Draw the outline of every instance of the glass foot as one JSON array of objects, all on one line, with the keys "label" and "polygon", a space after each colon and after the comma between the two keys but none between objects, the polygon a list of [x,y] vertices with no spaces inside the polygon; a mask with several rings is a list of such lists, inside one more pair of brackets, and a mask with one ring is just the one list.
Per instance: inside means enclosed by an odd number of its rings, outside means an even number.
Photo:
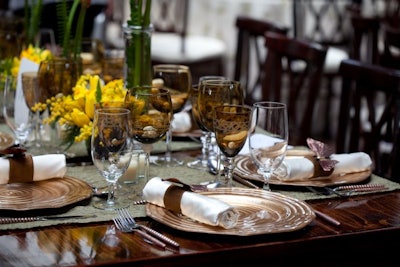
[{"label": "glass foot", "polygon": [[116,200],[111,203],[110,203],[105,200],[98,200],[93,203],[93,205],[94,207],[99,209],[106,210],[116,210],[122,208],[126,208],[131,204],[127,201],[119,200]]},{"label": "glass foot", "polygon": [[204,163],[202,160],[195,160],[187,163],[187,167],[194,169],[200,170],[209,171],[209,167],[207,166],[207,162]]},{"label": "glass foot", "polygon": [[153,160],[152,159],[152,164],[153,163],[158,166],[170,167],[174,167],[181,166],[185,163],[184,162],[178,159],[170,157],[172,158],[168,159],[164,157],[159,157]]}]

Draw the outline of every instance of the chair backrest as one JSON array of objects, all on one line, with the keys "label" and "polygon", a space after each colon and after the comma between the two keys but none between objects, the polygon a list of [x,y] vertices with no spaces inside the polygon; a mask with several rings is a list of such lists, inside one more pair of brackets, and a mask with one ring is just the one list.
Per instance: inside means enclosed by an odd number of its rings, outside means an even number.
[{"label": "chair backrest", "polygon": [[347,50],[350,42],[351,33],[349,30],[349,19],[347,10],[350,0],[295,0],[293,3],[293,17],[294,37],[316,42],[328,46],[334,46],[344,48]]},{"label": "chair backrest", "polygon": [[182,41],[181,46],[181,52],[184,53],[185,51],[185,44],[184,39],[187,33],[189,0],[153,0],[152,3],[151,17],[151,21],[154,27],[155,32],[170,33],[174,33],[180,36]]},{"label": "chair backrest", "polygon": [[253,102],[256,97],[254,93],[261,90],[261,80],[262,82],[264,72],[262,71],[265,58],[264,33],[269,31],[283,34],[287,34],[289,30],[286,26],[280,25],[274,22],[270,21],[253,18],[245,16],[238,16],[236,20],[237,36],[237,41],[234,71],[234,80],[240,81],[245,91],[246,98],[245,103],[250,104]]},{"label": "chair backrest", "polygon": [[400,27],[400,0],[371,0],[365,1],[360,0],[358,4],[358,9],[360,13],[365,13],[371,16],[379,17],[382,21],[394,27]]},{"label": "chair backrest", "polygon": [[376,64],[379,62],[378,41],[378,37],[380,26],[380,19],[377,17],[366,17],[360,14],[353,13],[351,16],[351,24],[353,33],[352,38],[350,54],[350,59],[360,60],[371,63]]},{"label": "chair backrest", "polygon": [[399,147],[400,99],[400,71],[356,60],[343,60],[340,67],[340,72],[342,79],[342,87],[336,149],[336,153],[346,153],[359,151],[363,151],[371,155],[374,163],[374,173],[390,178],[395,177],[394,174],[400,175]]},{"label": "chair backrest", "polygon": [[284,102],[288,104],[289,128],[289,143],[295,145],[306,145],[307,136],[311,138],[315,104],[319,95],[322,73],[327,50],[324,46],[314,43],[303,41],[267,31],[265,34],[265,46],[268,51],[264,67],[264,78],[262,84],[262,100],[267,100]]},{"label": "chair backrest", "polygon": [[383,34],[384,50],[382,55],[380,55],[379,64],[388,67],[396,69],[400,69],[400,30],[399,28],[395,28],[387,24],[383,24],[382,29],[383,27]]}]

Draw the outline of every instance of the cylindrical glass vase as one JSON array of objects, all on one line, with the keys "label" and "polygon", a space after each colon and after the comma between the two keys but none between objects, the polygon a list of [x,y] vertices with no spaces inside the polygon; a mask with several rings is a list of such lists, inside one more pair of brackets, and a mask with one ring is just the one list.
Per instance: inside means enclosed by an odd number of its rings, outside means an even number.
[{"label": "cylindrical glass vase", "polygon": [[151,37],[153,30],[153,26],[145,27],[128,25],[124,27],[125,54],[124,75],[125,88],[131,88],[139,86],[147,86],[151,85],[152,81],[151,49]]}]

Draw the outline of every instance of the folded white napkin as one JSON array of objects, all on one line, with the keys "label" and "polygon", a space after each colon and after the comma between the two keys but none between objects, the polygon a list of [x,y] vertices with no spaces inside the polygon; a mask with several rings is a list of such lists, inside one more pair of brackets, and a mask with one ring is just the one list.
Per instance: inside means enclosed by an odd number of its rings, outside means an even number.
[{"label": "folded white napkin", "polygon": [[[226,203],[217,199],[189,191],[185,191],[181,196],[180,205],[180,209],[182,214],[192,219],[209,225],[218,226],[228,229],[233,228],[237,222],[239,214],[235,209]],[[164,202],[164,197],[168,189],[172,186],[177,186],[168,181],[165,181],[158,177],[154,177],[148,181],[143,190],[143,198],[150,203],[169,209]]]},{"label": "folded white napkin", "polygon": [[174,114],[173,119],[171,123],[172,131],[175,132],[188,132],[192,127],[191,120],[191,116],[188,112],[184,111],[182,112],[181,112]]},{"label": "folded white napkin", "polygon": [[[334,168],[332,175],[341,175],[349,173],[354,173],[364,171],[370,169],[372,165],[372,161],[369,155],[363,152],[354,152],[356,153],[342,154],[332,154],[329,159],[338,161]],[[303,157],[286,157],[283,163],[286,168],[286,172],[285,175],[277,175],[277,179],[284,181],[291,181],[306,180],[314,177],[315,168],[313,162],[307,158]]]},{"label": "folded white napkin", "polygon": [[[49,154],[47,155],[32,156],[33,166],[33,181],[37,181],[49,179],[49,178],[62,177],[66,174],[66,158],[64,154]],[[0,158],[0,184],[5,184],[9,183],[9,178],[10,164],[9,159],[4,158]]]}]

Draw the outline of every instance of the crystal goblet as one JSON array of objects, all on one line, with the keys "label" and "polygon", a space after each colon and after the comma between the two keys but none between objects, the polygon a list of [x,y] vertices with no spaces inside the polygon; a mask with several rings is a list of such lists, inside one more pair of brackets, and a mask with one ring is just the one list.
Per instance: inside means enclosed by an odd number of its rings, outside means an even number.
[{"label": "crystal goblet", "polygon": [[94,164],[100,173],[106,180],[108,184],[108,196],[107,201],[100,200],[94,203],[94,207],[107,210],[113,210],[124,207],[126,207],[130,204],[115,197],[115,190],[118,180],[126,171],[131,161],[132,145],[130,134],[130,110],[123,108],[109,107],[96,109],[93,121],[93,128],[91,140],[91,154]]},{"label": "crystal goblet", "polygon": [[[266,102],[257,102],[253,104],[252,111],[252,119],[251,128],[249,132],[249,149],[252,160],[264,177],[264,190],[270,190],[269,181],[271,174],[278,168],[285,158],[288,144],[288,139],[289,135],[288,124],[287,108],[284,103],[264,101]],[[256,132],[256,126],[260,127],[266,132],[264,133]]]}]

